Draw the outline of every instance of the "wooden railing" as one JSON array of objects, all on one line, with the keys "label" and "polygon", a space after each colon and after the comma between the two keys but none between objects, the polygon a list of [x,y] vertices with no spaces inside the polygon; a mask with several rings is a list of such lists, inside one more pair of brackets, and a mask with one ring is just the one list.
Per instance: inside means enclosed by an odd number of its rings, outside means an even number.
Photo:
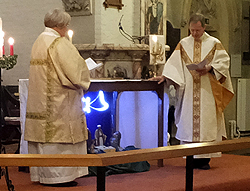
[{"label": "wooden railing", "polygon": [[187,155],[186,162],[186,190],[189,191],[193,190],[193,155],[200,154],[212,153],[217,152],[225,152],[244,149],[250,148],[250,138],[242,138],[240,139],[229,140],[218,142],[200,143],[196,143],[181,145],[161,147],[150,149],[130,150],[132,151],[115,152],[100,154],[75,155],[67,154],[55,154],[51,155],[43,154],[45,155],[35,154],[0,154],[0,166],[86,166],[97,166],[97,191],[105,191],[105,167],[111,165],[143,161],[164,159],[182,157]]}]

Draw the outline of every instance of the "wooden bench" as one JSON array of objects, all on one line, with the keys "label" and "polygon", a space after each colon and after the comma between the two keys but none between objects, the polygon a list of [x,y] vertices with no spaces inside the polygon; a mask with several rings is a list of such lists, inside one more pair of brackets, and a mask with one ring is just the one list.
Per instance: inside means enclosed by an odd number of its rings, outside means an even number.
[{"label": "wooden bench", "polygon": [[164,159],[181,157],[186,156],[186,191],[190,191],[193,190],[193,155],[199,154],[203,154],[217,152],[225,152],[238,150],[250,148],[250,138],[243,138],[239,139],[229,140],[219,142],[199,143],[194,143],[190,144],[161,147],[150,149],[144,149],[110,153],[98,154],[79,155],[61,154],[48,155],[32,154],[0,154],[0,166],[67,166],[97,166],[97,191],[105,191],[105,167],[111,165],[134,162]]}]

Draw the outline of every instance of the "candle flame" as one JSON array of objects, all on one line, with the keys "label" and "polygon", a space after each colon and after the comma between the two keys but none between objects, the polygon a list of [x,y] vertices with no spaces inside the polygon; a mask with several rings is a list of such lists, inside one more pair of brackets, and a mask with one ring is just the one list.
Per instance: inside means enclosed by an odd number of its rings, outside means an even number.
[{"label": "candle flame", "polygon": [[72,37],[74,32],[72,31],[74,30],[68,30],[68,35],[71,39]]},{"label": "candle flame", "polygon": [[155,35],[153,35],[152,40],[155,42],[157,42],[157,36]]},{"label": "candle flame", "polygon": [[11,36],[8,40],[9,44],[12,45],[14,44],[14,40]]},{"label": "candle flame", "polygon": [[3,32],[2,30],[0,36],[1,37],[3,38],[5,34],[4,30]]}]

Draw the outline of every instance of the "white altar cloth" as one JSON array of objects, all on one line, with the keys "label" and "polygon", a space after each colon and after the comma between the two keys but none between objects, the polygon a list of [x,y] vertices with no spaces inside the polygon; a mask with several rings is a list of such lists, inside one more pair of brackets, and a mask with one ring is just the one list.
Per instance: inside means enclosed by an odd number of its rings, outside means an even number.
[{"label": "white altar cloth", "polygon": [[20,149],[20,154],[28,154],[28,142],[24,140],[25,123],[26,115],[26,108],[28,93],[28,88],[29,80],[27,79],[19,79],[19,90],[20,108],[20,118],[21,132]]}]

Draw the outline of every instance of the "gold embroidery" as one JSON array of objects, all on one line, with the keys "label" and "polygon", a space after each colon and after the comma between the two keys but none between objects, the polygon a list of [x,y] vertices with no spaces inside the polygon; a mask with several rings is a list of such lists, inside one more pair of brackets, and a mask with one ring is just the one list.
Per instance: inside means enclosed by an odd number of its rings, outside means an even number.
[{"label": "gold embroidery", "polygon": [[[200,139],[200,103],[201,85],[201,78],[199,74],[197,72],[193,71],[191,73],[193,77],[193,141],[199,141]],[[194,49],[193,62],[196,64],[200,63],[201,59],[201,41],[194,41]]]},{"label": "gold embroidery", "polygon": [[[200,140],[200,82],[200,77],[198,73],[195,71],[191,70],[189,71],[193,77],[193,141],[197,141],[196,142]],[[200,62],[201,58],[201,41],[195,41],[194,44],[194,48],[193,63],[192,61],[187,54],[183,47],[180,44],[181,55],[182,59],[185,63],[186,65],[194,63],[194,64],[198,64]]]},{"label": "gold embroidery", "polygon": [[208,65],[211,61],[212,62],[215,52],[216,48],[216,44],[207,55],[207,56],[204,58],[208,60],[208,64],[207,62]]},{"label": "gold embroidery", "polygon": [[217,43],[215,44],[216,50],[225,50],[222,44],[221,43]]},{"label": "gold embroidery", "polygon": [[52,105],[53,107],[52,100],[53,100],[52,95],[53,90],[52,77],[54,73],[54,69],[52,60],[49,53],[49,50],[54,49],[59,40],[63,38],[58,37],[60,38],[55,39],[48,49],[48,54],[47,61],[48,63],[47,68],[48,66],[47,73],[47,97],[46,104],[47,102],[46,109],[47,107],[46,112],[48,116],[47,121],[46,119],[45,137],[46,142],[50,142],[52,138],[53,138],[55,134],[56,128],[52,122],[51,120],[52,114],[52,109],[53,111]]},{"label": "gold embroidery", "polygon": [[61,37],[60,37],[56,39],[55,39],[48,49],[47,52],[48,54],[47,59],[32,59],[30,62],[31,65],[35,65],[42,66],[47,69],[46,70],[47,83],[46,96],[46,106],[45,111],[41,112],[27,112],[26,114],[26,118],[29,119],[40,120],[44,120],[45,126],[44,128],[45,132],[45,142],[51,142],[53,138],[56,133],[56,129],[57,129],[53,122],[53,96],[52,97],[53,89],[53,77],[55,74],[55,69],[53,65],[52,59],[51,59],[49,51],[54,49],[56,46],[58,42],[60,42]]},{"label": "gold embroidery", "polygon": [[212,62],[212,61],[214,57],[215,51],[218,50],[224,50],[224,48],[222,44],[220,43],[216,43],[209,53],[208,52],[207,56],[204,58],[208,60],[208,63]]},{"label": "gold embroidery", "polygon": [[44,120],[48,117],[47,116],[45,112],[40,113],[32,112],[27,112],[26,114],[26,118],[31,119],[42,120]]},{"label": "gold embroidery", "polygon": [[197,64],[201,61],[201,41],[194,41],[194,52],[193,61],[196,65]]},{"label": "gold embroidery", "polygon": [[47,63],[47,60],[45,59],[33,59],[30,61],[30,65],[45,65],[46,67]]},{"label": "gold embroidery", "polygon": [[175,49],[176,50],[180,50],[182,46],[180,43],[178,43]]},{"label": "gold embroidery", "polygon": [[187,64],[185,65],[192,64],[192,61],[187,54],[182,45],[179,46],[181,52],[181,56],[182,60]]},{"label": "gold embroidery", "polygon": [[54,48],[59,41],[60,39],[61,41],[62,37],[59,37],[55,39],[50,46],[49,49],[54,49]]},{"label": "gold embroidery", "polygon": [[[200,140],[200,104],[201,84],[201,78],[199,74],[195,71],[193,70],[188,71],[190,72],[193,77],[193,142],[199,142]],[[200,41],[196,41],[194,42],[194,46],[193,63],[192,61],[189,57],[184,49],[181,44],[176,45],[181,51],[181,57],[183,61],[184,61],[186,65],[194,63],[195,64],[197,64],[201,62],[201,48],[202,42]],[[215,53],[216,50],[224,50],[224,48],[221,43],[216,43],[204,59],[207,59],[209,64],[213,60]]]}]

